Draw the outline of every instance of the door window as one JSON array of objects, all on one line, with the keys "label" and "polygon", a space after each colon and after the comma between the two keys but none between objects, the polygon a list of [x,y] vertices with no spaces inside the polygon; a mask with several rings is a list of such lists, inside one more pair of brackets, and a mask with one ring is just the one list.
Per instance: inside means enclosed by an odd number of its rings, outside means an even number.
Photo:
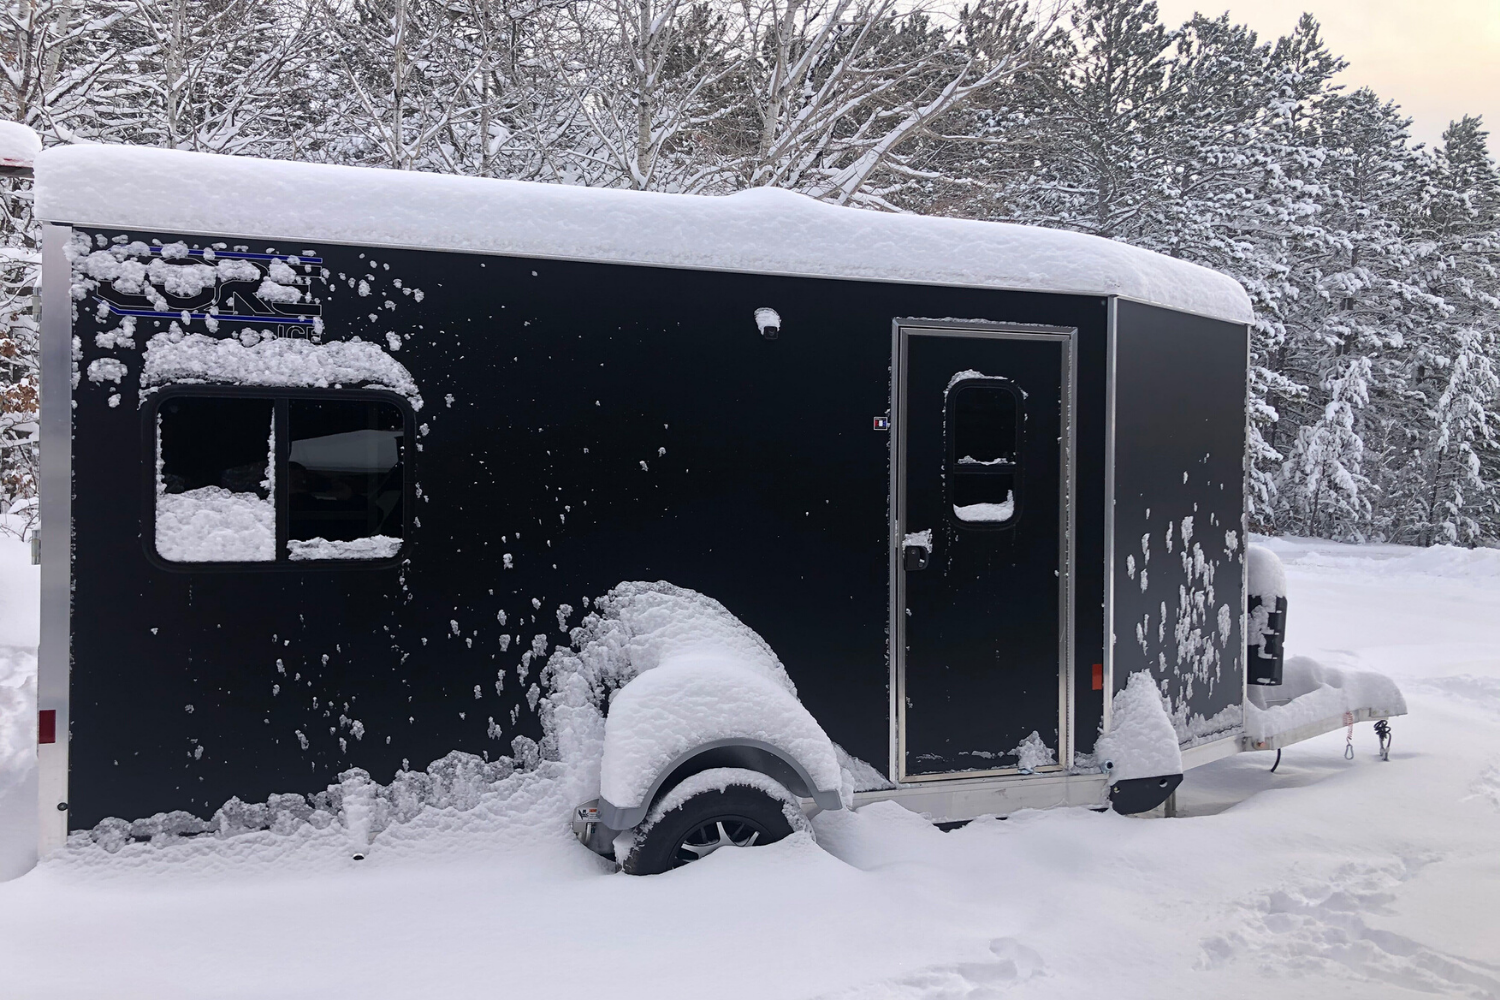
[{"label": "door window", "polygon": [[1023,421],[1022,396],[1010,380],[971,373],[956,377],[947,394],[948,475],[951,509],[956,520],[971,527],[1006,527],[1014,524],[1019,514],[1019,461]]}]

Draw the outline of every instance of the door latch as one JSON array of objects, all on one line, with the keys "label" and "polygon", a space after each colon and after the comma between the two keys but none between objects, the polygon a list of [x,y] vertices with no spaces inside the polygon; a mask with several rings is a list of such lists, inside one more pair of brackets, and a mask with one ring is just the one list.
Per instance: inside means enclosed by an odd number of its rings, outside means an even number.
[{"label": "door latch", "polygon": [[905,545],[903,551],[904,569],[909,572],[924,570],[928,567],[930,559],[930,549],[920,545]]}]

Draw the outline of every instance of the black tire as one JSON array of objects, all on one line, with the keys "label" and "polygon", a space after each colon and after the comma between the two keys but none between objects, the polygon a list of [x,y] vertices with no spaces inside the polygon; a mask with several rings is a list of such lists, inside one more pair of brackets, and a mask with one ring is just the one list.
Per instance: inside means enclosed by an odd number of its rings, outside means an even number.
[{"label": "black tire", "polygon": [[741,785],[729,785],[726,789],[706,791],[692,796],[637,835],[636,844],[622,866],[626,873],[638,875],[659,874],[687,864],[723,846],[757,846],[776,842],[792,834],[792,826],[784,812],[784,803],[757,789]]}]

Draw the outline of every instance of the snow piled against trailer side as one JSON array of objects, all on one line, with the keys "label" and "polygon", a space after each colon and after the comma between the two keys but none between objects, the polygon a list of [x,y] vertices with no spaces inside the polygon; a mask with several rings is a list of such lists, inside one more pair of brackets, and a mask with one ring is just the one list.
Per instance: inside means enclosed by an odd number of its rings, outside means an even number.
[{"label": "snow piled against trailer side", "polygon": [[763,187],[723,197],[647,193],[351,167],[284,162],[137,147],[76,145],[48,148],[36,158],[37,217],[55,222],[149,230],[448,249],[614,262],[1126,297],[1235,323],[1248,323],[1252,315],[1249,297],[1236,281],[1211,270],[1107,239],[1059,230],[879,212],[833,206],[791,192]]},{"label": "snow piled against trailer side", "polygon": [[1306,656],[1293,656],[1286,660],[1283,671],[1283,683],[1279,686],[1249,685],[1245,710],[1245,733],[1253,740],[1262,740],[1306,726],[1341,718],[1347,712],[1369,709],[1377,714],[1391,716],[1406,715],[1406,700],[1392,678],[1378,672],[1328,666]]}]

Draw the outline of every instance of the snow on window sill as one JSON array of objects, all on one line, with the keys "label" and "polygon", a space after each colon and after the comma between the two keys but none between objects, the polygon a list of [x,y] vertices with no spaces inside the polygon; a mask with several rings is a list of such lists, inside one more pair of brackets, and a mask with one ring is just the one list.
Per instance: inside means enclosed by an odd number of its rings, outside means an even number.
[{"label": "snow on window sill", "polygon": [[400,551],[401,539],[396,537],[377,535],[348,541],[315,538],[306,540],[287,540],[289,559],[293,561],[387,559],[394,556]]},{"label": "snow on window sill", "polygon": [[1012,493],[1003,503],[980,503],[965,505],[953,505],[954,515],[962,522],[1002,523],[1011,520],[1016,509]]}]

